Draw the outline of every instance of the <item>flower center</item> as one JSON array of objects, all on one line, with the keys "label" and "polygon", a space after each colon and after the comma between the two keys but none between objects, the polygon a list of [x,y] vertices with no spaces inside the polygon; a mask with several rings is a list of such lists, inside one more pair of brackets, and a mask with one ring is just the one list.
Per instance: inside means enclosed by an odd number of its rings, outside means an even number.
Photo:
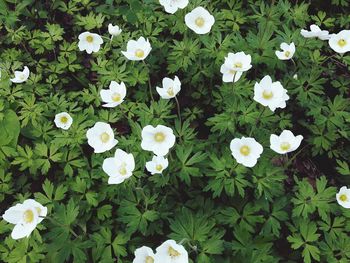
[{"label": "flower center", "polygon": [[61,123],[66,124],[68,122],[68,118],[66,116],[62,116],[64,117],[61,117]]},{"label": "flower center", "polygon": [[157,132],[154,136],[155,141],[158,142],[163,142],[165,140],[165,136],[164,133],[160,132]]},{"label": "flower center", "polygon": [[243,66],[244,65],[240,62],[236,62],[234,65],[235,68],[242,68]]},{"label": "flower center", "polygon": [[288,151],[290,149],[291,145],[287,142],[282,142],[280,145],[281,150],[284,151]]},{"label": "flower center", "polygon": [[240,149],[240,153],[245,156],[248,156],[250,152],[250,148],[246,145],[242,146]]},{"label": "flower center", "polygon": [[105,132],[101,134],[100,137],[101,141],[104,143],[108,142],[110,138],[109,134]]},{"label": "flower center", "polygon": [[268,91],[264,90],[262,94],[263,98],[267,100],[271,99],[273,96],[273,95],[272,91]]},{"label": "flower center", "polygon": [[112,100],[115,102],[119,102],[121,99],[121,95],[118,93],[113,93],[112,96]]},{"label": "flower center", "polygon": [[348,199],[346,195],[345,194],[341,194],[343,195],[340,195],[339,199],[344,202],[346,202]]},{"label": "flower center", "polygon": [[92,43],[94,39],[93,36],[89,35],[86,37],[86,41],[89,43]]},{"label": "flower center", "polygon": [[26,78],[24,74],[21,74],[20,77],[21,80],[24,80]]},{"label": "flower center", "polygon": [[195,24],[199,27],[203,27],[205,22],[203,18],[201,17],[199,17],[195,19]]},{"label": "flower center", "polygon": [[153,257],[149,256],[147,256],[145,262],[146,263],[154,263],[154,261]]},{"label": "flower center", "polygon": [[39,216],[41,212],[41,208],[37,207],[35,208],[38,214]]},{"label": "flower center", "polygon": [[169,87],[171,88],[168,88],[167,92],[169,96],[174,96],[174,94],[173,87]]},{"label": "flower center", "polygon": [[143,58],[144,56],[144,51],[140,49],[137,49],[135,52],[135,56],[139,58]]},{"label": "flower center", "polygon": [[34,214],[32,210],[29,209],[25,211],[23,215],[23,218],[26,223],[32,223],[34,219]]},{"label": "flower center", "polygon": [[344,47],[347,43],[346,40],[342,39],[341,38],[338,42],[338,44],[340,47]]},{"label": "flower center", "polygon": [[289,52],[291,51],[285,51],[284,55],[285,53],[285,57],[289,57],[291,53]]},{"label": "flower center", "polygon": [[169,245],[168,252],[169,256],[173,257],[172,258],[180,256],[181,254],[176,250],[170,246]]},{"label": "flower center", "polygon": [[163,167],[161,166],[163,165],[158,164],[157,166],[156,164],[156,169],[157,171],[161,171]]},{"label": "flower center", "polygon": [[123,163],[120,168],[119,171],[120,174],[124,176],[125,175],[127,174],[126,164],[124,163]]}]

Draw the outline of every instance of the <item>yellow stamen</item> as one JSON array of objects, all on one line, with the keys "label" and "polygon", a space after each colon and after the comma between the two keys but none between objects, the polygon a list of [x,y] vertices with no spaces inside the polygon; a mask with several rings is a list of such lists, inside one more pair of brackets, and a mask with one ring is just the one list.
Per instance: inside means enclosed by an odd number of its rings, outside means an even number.
[{"label": "yellow stamen", "polygon": [[68,118],[66,116],[62,116],[61,118],[61,122],[65,124],[66,123],[68,122]]},{"label": "yellow stamen", "polygon": [[154,136],[155,141],[158,142],[163,142],[165,140],[165,136],[164,133],[160,132],[157,132]]},{"label": "yellow stamen", "polygon": [[270,100],[273,96],[273,95],[272,91],[268,91],[264,90],[262,94],[263,98],[268,100],[269,98]]},{"label": "yellow stamen", "polygon": [[282,151],[288,151],[290,149],[291,145],[287,142],[284,142],[280,144],[280,147]]},{"label": "yellow stamen", "polygon": [[171,87],[169,88],[168,88],[167,92],[169,96],[174,96],[174,92],[172,87]]},{"label": "yellow stamen", "polygon": [[338,44],[340,47],[344,47],[347,43],[346,40],[342,39],[341,38],[338,42]]},{"label": "yellow stamen", "polygon": [[143,58],[144,56],[144,51],[140,49],[137,49],[135,52],[135,56],[139,58]]},{"label": "yellow stamen", "polygon": [[243,66],[244,65],[240,62],[236,62],[234,65],[235,68],[242,68]]},{"label": "yellow stamen", "polygon": [[199,27],[203,27],[205,22],[205,20],[201,17],[199,17],[195,19],[195,24]]},{"label": "yellow stamen", "polygon": [[169,245],[168,252],[169,256],[173,257],[172,258],[180,256],[181,254],[176,250],[170,246]]},{"label": "yellow stamen", "polygon": [[339,198],[342,202],[346,202],[348,200],[347,195],[343,194],[342,195],[341,194]]},{"label": "yellow stamen", "polygon": [[163,165],[158,164],[157,166],[156,164],[156,169],[157,171],[161,171],[163,167],[161,166]]},{"label": "yellow stamen", "polygon": [[285,53],[285,57],[289,57],[291,53],[289,52],[291,51],[285,51],[284,55]]},{"label": "yellow stamen", "polygon": [[94,39],[93,36],[89,35],[86,37],[86,41],[89,43],[92,43]]},{"label": "yellow stamen", "polygon": [[115,102],[119,102],[121,99],[121,95],[119,93],[116,93],[112,94],[112,100]]},{"label": "yellow stamen", "polygon": [[122,165],[119,170],[119,173],[124,176],[125,175],[127,174],[127,170],[125,166],[126,165]]},{"label": "yellow stamen", "polygon": [[245,156],[248,156],[250,153],[250,148],[246,145],[242,146],[240,149],[240,153]]},{"label": "yellow stamen", "polygon": [[153,257],[149,256],[147,256],[145,262],[146,263],[154,263],[154,261]]},{"label": "yellow stamen", "polygon": [[34,219],[34,214],[32,210],[29,209],[25,211],[23,215],[24,221],[27,223],[32,223]]},{"label": "yellow stamen", "polygon": [[105,132],[101,134],[100,137],[101,141],[104,143],[108,142],[110,138],[109,134]]}]

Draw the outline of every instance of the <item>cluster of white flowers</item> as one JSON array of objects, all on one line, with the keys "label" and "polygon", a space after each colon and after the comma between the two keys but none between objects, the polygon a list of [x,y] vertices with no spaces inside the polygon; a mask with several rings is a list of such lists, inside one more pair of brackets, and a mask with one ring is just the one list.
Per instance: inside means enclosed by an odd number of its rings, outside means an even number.
[{"label": "cluster of white flowers", "polygon": [[189,262],[188,258],[188,254],[184,247],[180,244],[178,244],[173,240],[168,240],[156,248],[156,253],[154,253],[152,249],[146,246],[143,246],[135,250],[135,257],[132,263],[187,263]]}]

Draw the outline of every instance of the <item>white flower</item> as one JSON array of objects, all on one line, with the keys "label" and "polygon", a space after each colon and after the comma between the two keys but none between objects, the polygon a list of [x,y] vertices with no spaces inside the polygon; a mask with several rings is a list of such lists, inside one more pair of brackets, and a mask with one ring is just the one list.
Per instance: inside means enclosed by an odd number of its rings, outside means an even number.
[{"label": "white flower", "polygon": [[102,101],[106,103],[106,104],[101,105],[104,107],[108,107],[112,108],[117,106],[123,102],[126,95],[126,88],[124,83],[122,82],[119,84],[112,80],[109,86],[109,90],[102,90],[100,91],[100,95],[102,99]]},{"label": "white flower", "polygon": [[137,61],[144,60],[149,54],[152,48],[148,39],[147,40],[143,37],[140,37],[137,41],[133,40],[129,40],[127,44],[127,49],[126,51],[122,51],[122,53],[126,58],[130,60]]},{"label": "white flower", "polygon": [[155,259],[154,263],[188,263],[188,254],[184,247],[183,246],[178,244],[173,240],[168,240],[163,243],[163,244],[156,248],[156,252]]},{"label": "white flower", "polygon": [[279,81],[274,82],[273,83],[271,78],[268,74],[259,82],[261,83],[255,83],[254,90],[254,97],[253,99],[264,106],[268,106],[269,107],[271,111],[275,111],[276,108],[285,108],[286,106],[286,101],[290,98],[287,94],[287,90],[283,88],[283,87]]},{"label": "white flower", "polygon": [[44,218],[47,214],[47,208],[43,206],[39,203],[32,199],[27,199],[22,204],[18,204],[6,210],[2,216],[4,220],[10,223],[15,225],[11,234],[12,239],[19,239],[24,237],[28,237],[31,233],[36,227]]},{"label": "white flower", "polygon": [[224,64],[221,66],[220,71],[223,75],[223,82],[235,82],[239,80],[242,75],[243,72],[247,71],[252,67],[251,62],[251,57],[249,54],[247,55],[243,52],[239,52],[235,53],[228,53],[228,55],[225,59]]},{"label": "white flower", "polygon": [[166,155],[169,151],[169,150],[175,143],[175,136],[172,129],[168,127],[161,125],[157,125],[156,127],[150,126],[152,125],[148,125],[143,128],[141,136],[142,136],[141,148],[148,151],[152,151],[155,155],[162,156]]},{"label": "white flower", "polygon": [[133,263],[154,263],[155,257],[155,256],[152,249],[146,246],[143,246],[135,250],[134,255],[135,253],[135,259],[134,257]]},{"label": "white flower", "polygon": [[185,22],[188,27],[196,33],[199,34],[205,34],[209,32],[215,21],[215,19],[205,8],[201,7],[197,7],[194,9],[189,13],[185,15]]},{"label": "white flower", "polygon": [[288,45],[287,43],[282,43],[280,46],[280,47],[282,51],[275,51],[276,56],[281,60],[288,60],[292,59],[293,56],[295,52],[295,45],[292,41],[292,43]]},{"label": "white flower", "polygon": [[181,89],[181,83],[177,76],[176,75],[173,81],[172,79],[165,77],[167,78],[163,78],[162,83],[163,87],[162,88],[158,87],[156,87],[156,89],[161,98],[166,99],[174,98]]},{"label": "white flower", "polygon": [[108,26],[108,31],[111,36],[112,34],[112,37],[120,35],[122,31],[119,27],[118,25],[112,26],[114,25],[110,24]]},{"label": "white flower", "polygon": [[56,127],[61,128],[65,130],[68,130],[72,124],[73,122],[73,120],[71,116],[66,112],[62,112],[55,115],[55,119],[54,120]]},{"label": "white flower", "polygon": [[189,1],[187,0],[159,0],[160,4],[164,7],[166,12],[172,14],[173,14],[179,9],[183,9],[188,5]]},{"label": "white flower", "polygon": [[88,144],[92,147],[94,148],[94,152],[97,153],[101,153],[109,150],[113,148],[118,142],[115,138],[114,140],[114,134],[112,129],[110,125],[106,123],[102,122],[97,122],[92,128],[88,129],[86,135],[88,140]]},{"label": "white flower", "polygon": [[129,154],[122,150],[118,149],[117,149],[114,157],[105,159],[102,166],[103,171],[109,175],[108,185],[109,184],[120,184],[126,179],[132,176],[132,173],[135,168],[135,163],[133,155],[130,152]]},{"label": "white flower", "polygon": [[163,157],[164,156],[153,156],[152,160],[147,162],[146,163],[146,167],[147,171],[151,173],[152,175],[155,174],[161,174],[168,166],[168,159]]},{"label": "white flower", "polygon": [[350,208],[350,188],[349,190],[346,186],[342,186],[339,191],[336,195],[336,197],[338,204],[345,208]]},{"label": "white flower", "polygon": [[342,54],[347,52],[350,51],[350,30],[343,30],[336,34],[332,34],[330,39],[329,40],[329,44],[332,49],[336,52]]},{"label": "white flower", "polygon": [[328,40],[330,37],[329,32],[326,30],[321,30],[317,25],[313,24],[310,27],[310,31],[303,29],[301,31],[301,35],[306,38],[316,38],[316,37],[322,40]]},{"label": "white flower", "polygon": [[257,142],[254,138],[250,138],[243,137],[240,139],[236,138],[231,141],[230,146],[231,151],[233,156],[237,162],[247,167],[253,167],[257,163],[257,159],[259,158],[263,151],[263,149],[262,145]]},{"label": "white flower", "polygon": [[22,83],[26,81],[29,77],[30,72],[28,67],[26,66],[25,66],[23,71],[16,71],[14,72],[15,76],[15,77],[11,79],[10,78],[11,82],[16,83]]},{"label": "white flower", "polygon": [[81,33],[78,38],[79,40],[78,46],[80,51],[82,51],[86,50],[87,53],[90,54],[93,52],[98,52],[100,49],[100,47],[103,42],[103,40],[101,36],[97,34],[88,32],[83,32],[85,33]]},{"label": "white flower", "polygon": [[283,154],[294,151],[299,147],[303,138],[303,136],[302,135],[294,136],[294,134],[289,130],[283,130],[283,132],[278,136],[274,134],[271,134],[270,139],[270,148],[274,151],[280,154]]}]

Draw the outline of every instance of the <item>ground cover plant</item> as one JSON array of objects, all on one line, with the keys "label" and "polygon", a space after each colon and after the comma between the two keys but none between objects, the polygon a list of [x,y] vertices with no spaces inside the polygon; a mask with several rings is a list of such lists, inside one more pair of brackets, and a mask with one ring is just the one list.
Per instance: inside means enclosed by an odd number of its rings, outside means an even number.
[{"label": "ground cover plant", "polygon": [[27,0],[0,0],[0,215],[0,262],[71,262],[198,263],[265,262],[350,262],[350,188],[349,148],[350,4],[345,0],[318,1],[158,0],[68,0],[43,1]]}]

